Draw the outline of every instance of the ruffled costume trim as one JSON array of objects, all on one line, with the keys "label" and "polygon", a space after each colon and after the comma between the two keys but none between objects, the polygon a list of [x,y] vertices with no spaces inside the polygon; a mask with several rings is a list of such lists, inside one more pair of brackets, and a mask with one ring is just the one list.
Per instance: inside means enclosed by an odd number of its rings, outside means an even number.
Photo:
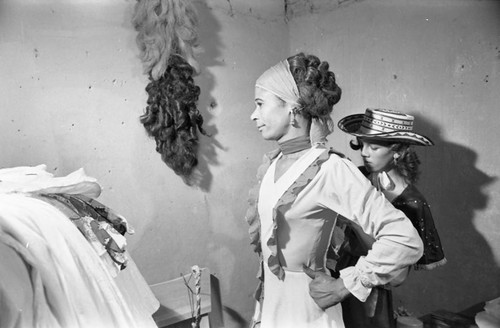
[{"label": "ruffled costume trim", "polygon": [[340,271],[340,277],[343,281],[346,288],[358,299],[363,302],[365,302],[369,296],[374,286],[372,283],[365,278],[360,270],[354,266],[350,266]]},{"label": "ruffled costume trim", "polygon": [[[273,227],[271,235],[266,244],[270,248],[271,254],[267,260],[270,271],[274,273],[280,280],[284,280],[285,272],[280,263],[279,263],[276,233],[278,227],[276,219],[278,212],[284,213],[291,207],[297,196],[312,180],[316,175],[324,162],[328,160],[329,156],[329,152],[325,149],[301,174],[279,199],[273,209]],[[246,214],[246,220],[249,225],[250,244],[252,245],[255,252],[258,253],[261,263],[257,277],[260,281],[255,294],[255,298],[259,301],[262,297],[263,269],[263,261],[260,231],[261,225],[258,209],[258,197],[262,180],[272,162],[279,154],[280,150],[278,149],[265,154],[263,163],[258,170],[257,177],[258,183],[249,191],[249,207]]]}]

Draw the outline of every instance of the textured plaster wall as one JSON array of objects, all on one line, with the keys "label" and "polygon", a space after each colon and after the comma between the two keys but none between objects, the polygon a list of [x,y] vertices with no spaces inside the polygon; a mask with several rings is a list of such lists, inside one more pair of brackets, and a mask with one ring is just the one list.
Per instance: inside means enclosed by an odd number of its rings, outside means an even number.
[{"label": "textured plaster wall", "polygon": [[[209,268],[219,280],[226,327],[244,327],[252,312],[257,261],[248,244],[247,226],[244,220],[247,192],[255,181],[254,177],[263,153],[274,146],[262,140],[249,119],[253,106],[253,82],[260,73],[281,58],[298,51],[312,52],[329,61],[345,93],[334,113],[334,120],[372,106],[398,108],[417,116],[417,129],[432,138],[437,146],[419,150],[424,172],[419,185],[431,204],[449,261],[448,265],[435,271],[413,274],[405,285],[396,290],[395,302],[420,314],[439,308],[458,310],[500,294],[499,275],[500,253],[498,159],[500,155],[497,145],[499,113],[500,13],[498,2],[465,0],[414,1],[404,0],[288,1],[286,20],[284,1],[195,0],[200,19],[200,42],[205,51],[199,58],[203,73],[196,80],[202,91],[199,103],[210,138],[201,137],[199,182],[189,188],[162,161],[138,121],[146,100],[145,88],[147,80],[142,73],[130,18],[135,0],[113,1],[2,0],[0,4],[0,123],[1,146],[0,167],[47,164],[49,171],[61,176],[82,167],[103,185],[101,201],[126,216],[137,232],[128,238],[129,249],[148,282],[155,283],[175,278],[195,264]],[[336,130],[329,143],[359,163],[358,155],[346,147],[350,138]]]},{"label": "textured plaster wall", "polygon": [[226,327],[245,326],[253,310],[252,295],[256,285],[257,258],[250,249],[245,218],[247,196],[263,153],[273,146],[262,141],[249,117],[253,108],[253,83],[260,73],[288,53],[287,29],[284,23],[282,4],[263,1],[243,2],[215,1],[195,1],[200,20],[200,42],[205,52],[199,56],[202,73],[196,80],[201,89],[199,108],[205,119],[205,128],[213,137],[201,137],[200,158],[200,180],[192,187],[187,186],[161,160],[153,140],[148,139],[138,120],[146,103],[146,78],[143,74],[130,18],[135,1],[56,1],[2,0],[0,4],[0,124],[1,147],[0,167],[47,164],[48,170],[57,175],[65,175],[81,167],[90,175],[98,179],[103,188],[100,200],[126,217],[136,230],[136,234],[128,237],[129,249],[147,281],[152,284],[172,279],[190,271],[192,265],[208,267],[219,280]]},{"label": "textured plaster wall", "polygon": [[[322,1],[306,1],[291,7],[289,22],[291,52],[304,51],[312,52],[329,61],[344,92],[332,118],[336,121],[348,114],[361,113],[368,107],[386,107],[401,110],[416,115],[416,129],[436,142],[436,147],[416,149],[422,161],[422,178],[418,185],[430,203],[449,263],[445,266],[429,272],[413,272],[405,284],[395,290],[395,305],[403,306],[413,313],[424,313],[441,308],[456,311],[461,310],[479,302],[500,296],[500,188],[498,162],[500,157],[498,123],[500,119],[500,19],[500,3],[496,1],[447,1],[374,0],[370,1],[347,1],[341,4]],[[359,155],[348,147],[350,137],[336,130],[330,140],[332,146],[348,155],[354,161],[361,164]]]}]

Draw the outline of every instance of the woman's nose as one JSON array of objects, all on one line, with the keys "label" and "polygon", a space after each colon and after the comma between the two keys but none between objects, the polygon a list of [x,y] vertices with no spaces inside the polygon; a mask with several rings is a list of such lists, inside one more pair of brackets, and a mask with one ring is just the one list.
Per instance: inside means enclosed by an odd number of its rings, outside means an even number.
[{"label": "woman's nose", "polygon": [[363,146],[361,150],[361,155],[362,157],[366,157],[368,156],[368,152],[367,147],[365,147]]},{"label": "woman's nose", "polygon": [[254,110],[251,115],[250,118],[252,120],[256,120],[257,118],[257,109],[254,109]]}]

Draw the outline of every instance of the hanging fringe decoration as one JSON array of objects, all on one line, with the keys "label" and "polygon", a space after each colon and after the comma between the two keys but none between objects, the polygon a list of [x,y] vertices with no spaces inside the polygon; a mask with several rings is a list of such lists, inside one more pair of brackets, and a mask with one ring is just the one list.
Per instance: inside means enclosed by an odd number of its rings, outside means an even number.
[{"label": "hanging fringe decoration", "polygon": [[163,161],[187,182],[197,164],[198,132],[208,135],[202,128],[203,118],[197,108],[197,103],[200,92],[200,88],[194,84],[193,78],[199,70],[195,55],[198,51],[198,36],[197,32],[198,22],[197,15],[194,7],[189,0],[138,0],[132,21],[135,29],[138,33],[136,40],[140,51],[140,58],[143,64],[144,73],[148,75],[150,81],[146,88],[148,95],[147,106],[144,114],[140,117],[140,121],[144,126],[149,136],[156,140],[156,151],[160,154]]}]

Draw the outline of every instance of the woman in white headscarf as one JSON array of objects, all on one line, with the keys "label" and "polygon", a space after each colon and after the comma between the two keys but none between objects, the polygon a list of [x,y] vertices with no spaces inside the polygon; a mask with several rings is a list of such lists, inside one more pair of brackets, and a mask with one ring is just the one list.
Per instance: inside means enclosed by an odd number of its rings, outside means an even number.
[{"label": "woman in white headscarf", "polygon": [[[327,62],[321,62],[316,56],[299,54],[282,61],[268,70],[257,80],[255,90],[255,109],[251,116],[264,139],[278,142],[279,149],[266,155],[263,164],[258,172],[258,185],[250,192],[250,206],[246,218],[250,226],[251,243],[261,259],[261,267],[258,275],[261,281],[256,293],[257,305],[252,325],[264,328],[344,327],[341,308],[339,302],[350,294],[364,302],[374,286],[386,284],[399,274],[407,266],[416,262],[422,256],[422,243],[416,231],[406,216],[390,204],[370,183],[350,161],[324,147],[324,136],[331,132],[331,113],[334,105],[340,100],[341,92]],[[355,224],[375,240],[372,249],[353,266],[345,268],[337,279],[330,276],[326,267],[326,254],[337,219],[341,216]]]}]

